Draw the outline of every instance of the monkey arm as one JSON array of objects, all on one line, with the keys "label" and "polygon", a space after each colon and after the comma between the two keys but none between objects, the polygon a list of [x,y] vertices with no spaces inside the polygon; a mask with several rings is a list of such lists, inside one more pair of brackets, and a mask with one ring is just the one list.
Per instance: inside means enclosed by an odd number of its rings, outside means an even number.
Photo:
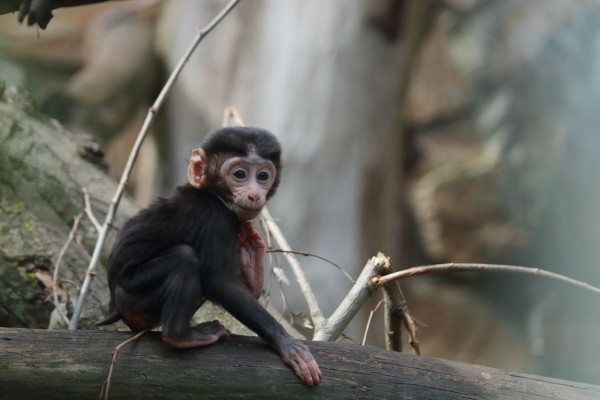
[{"label": "monkey arm", "polygon": [[309,350],[303,343],[289,335],[277,320],[262,307],[249,291],[245,284],[240,281],[215,282],[208,294],[208,298],[219,303],[231,314],[242,323],[252,330],[269,343],[272,348],[278,353],[285,364],[292,368],[298,377],[309,386],[319,383],[322,375],[317,363]]}]

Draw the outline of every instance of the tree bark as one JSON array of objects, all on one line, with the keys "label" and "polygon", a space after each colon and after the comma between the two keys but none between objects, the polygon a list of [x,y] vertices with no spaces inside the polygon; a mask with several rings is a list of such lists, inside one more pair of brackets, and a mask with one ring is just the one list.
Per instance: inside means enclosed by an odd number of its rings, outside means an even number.
[{"label": "tree bark", "polygon": [[[508,372],[501,370],[341,343],[307,342],[323,372],[323,382],[317,387],[305,387],[260,338],[236,336],[212,346],[181,351],[170,348],[162,344],[157,333],[153,332],[126,346],[119,353],[110,388],[110,399],[177,399],[181,398],[248,399],[276,398],[280,399],[311,398],[345,399],[351,398],[372,399],[435,399],[600,399],[600,386]],[[130,337],[132,333],[99,331],[55,331],[0,328],[0,377],[1,397],[6,400],[31,398],[58,399],[88,399],[98,397],[109,370],[112,348]]]}]

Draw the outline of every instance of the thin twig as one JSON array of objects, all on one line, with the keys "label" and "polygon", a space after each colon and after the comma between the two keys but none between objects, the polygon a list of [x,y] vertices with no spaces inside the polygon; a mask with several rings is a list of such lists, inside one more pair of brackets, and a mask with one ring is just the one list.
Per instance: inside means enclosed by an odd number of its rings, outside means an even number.
[{"label": "thin twig", "polygon": [[67,239],[65,243],[60,251],[55,264],[53,274],[52,295],[54,304],[57,311],[66,324],[69,324],[69,319],[63,312],[60,306],[60,302],[58,301],[57,286],[59,271],[62,260],[66,251],[74,238],[80,222],[84,215],[84,211],[81,211],[74,219],[73,225]]},{"label": "thin twig", "polygon": [[289,304],[284,288],[280,279],[276,279],[278,290],[279,288],[280,295],[282,299],[282,308],[280,312],[280,320],[284,316],[287,310],[290,309]]},{"label": "thin twig", "polygon": [[409,343],[413,349],[416,355],[421,355],[420,347],[420,343],[418,339],[417,332],[417,326],[416,321],[410,312],[409,312],[407,303],[404,300],[401,313],[403,317],[402,320],[405,327],[409,335]]},{"label": "thin twig", "polygon": [[509,265],[483,264],[477,263],[445,263],[439,264],[415,267],[396,272],[383,276],[375,278],[375,282],[378,286],[382,286],[391,281],[429,273],[452,272],[494,272],[513,273],[540,276],[556,280],[598,293],[600,293],[600,288],[588,284],[562,275],[537,268],[533,268]]},{"label": "thin twig", "polygon": [[384,299],[381,299],[377,304],[371,311],[366,325],[361,346],[365,346],[368,333],[370,326],[370,325],[372,318],[384,301]]},{"label": "thin twig", "polygon": [[107,379],[104,383],[101,390],[100,397],[102,397],[102,393],[104,393],[104,399],[108,400],[109,396],[110,386],[117,357],[118,353],[123,347],[132,342],[136,341],[151,330],[149,329],[145,329],[134,336],[126,340],[114,348],[112,354],[112,359]]},{"label": "thin twig", "polygon": [[[270,270],[268,274],[265,274],[270,277],[267,281],[267,287],[264,291],[265,295],[264,296],[265,303],[265,307],[269,304],[271,295],[271,289],[274,272],[273,264],[275,267],[279,267],[279,260],[273,254],[269,254],[269,263],[268,263]],[[270,233],[267,227],[263,218],[261,216],[260,221],[261,227],[265,237],[264,239],[266,243],[267,248],[272,247],[272,243]]]},{"label": "thin twig", "polygon": [[229,106],[231,107],[226,108],[224,112],[222,124],[222,126],[230,126],[232,125],[245,126],[245,124],[239,113],[235,107]]},{"label": "thin twig", "polygon": [[98,232],[102,231],[101,230],[101,226],[100,224],[94,215],[90,204],[90,199],[89,194],[86,188],[84,186],[81,190],[84,196],[85,210],[85,212],[92,223],[95,227]]},{"label": "thin twig", "polygon": [[289,250],[275,249],[267,250],[267,253],[286,253],[305,256],[310,257],[314,257],[318,259],[322,260],[330,264],[335,267],[343,273],[347,278],[349,280],[354,284],[355,280],[338,264],[324,257],[311,253],[295,251]]},{"label": "thin twig", "polygon": [[86,277],[83,283],[79,298],[69,325],[70,330],[77,329],[77,325],[82,311],[84,302],[87,297],[92,280],[108,233],[112,225],[114,217],[132,169],[142,144],[149,131],[149,127],[153,121],[156,114],[163,104],[167,95],[183,68],[198,45],[206,35],[208,35],[212,30],[237,4],[241,0],[232,0],[227,5],[211,22],[206,28],[197,31],[196,35],[186,52],[177,65],[159,94],[153,105],[149,108],[147,116],[139,133],[135,143],[131,151],[120,181],[109,207],[107,215],[99,234],[91,260],[89,264]]}]

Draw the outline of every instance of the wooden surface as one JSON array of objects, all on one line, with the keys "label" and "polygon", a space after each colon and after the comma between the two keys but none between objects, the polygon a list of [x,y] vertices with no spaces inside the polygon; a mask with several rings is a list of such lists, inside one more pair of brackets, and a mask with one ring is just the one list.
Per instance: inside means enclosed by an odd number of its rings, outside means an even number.
[{"label": "wooden surface", "polygon": [[[274,398],[278,399],[315,398],[338,399],[559,399],[600,399],[600,386],[507,372],[495,369],[347,344],[337,344],[326,342],[307,342],[324,373],[321,385],[310,388],[303,385],[296,377],[259,338],[235,337],[212,346],[188,350],[174,350],[162,344],[157,333],[151,333],[120,350],[111,387],[110,399],[233,399],[237,398],[252,399]],[[58,331],[0,328],[0,399],[93,399],[98,397],[109,370],[112,349],[131,336],[130,332],[84,331]]]}]

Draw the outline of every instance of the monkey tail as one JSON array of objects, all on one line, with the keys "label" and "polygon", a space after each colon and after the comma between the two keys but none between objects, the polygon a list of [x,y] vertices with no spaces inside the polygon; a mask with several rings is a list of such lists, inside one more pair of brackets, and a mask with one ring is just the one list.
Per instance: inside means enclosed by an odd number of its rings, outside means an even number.
[{"label": "monkey tail", "polygon": [[120,320],[121,316],[118,310],[114,309],[113,310],[109,315],[103,319],[95,323],[96,326],[101,326],[111,324],[116,322]]}]

